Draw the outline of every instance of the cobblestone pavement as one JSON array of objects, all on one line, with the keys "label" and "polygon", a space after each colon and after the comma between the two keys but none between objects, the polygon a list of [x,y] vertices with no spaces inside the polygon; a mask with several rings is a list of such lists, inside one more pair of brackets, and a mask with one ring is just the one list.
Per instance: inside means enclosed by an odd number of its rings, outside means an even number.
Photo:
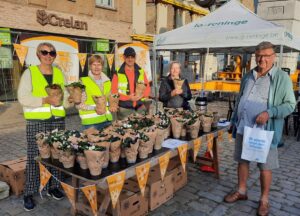
[{"label": "cobblestone pavement", "polygon": [[[240,201],[233,204],[227,204],[223,202],[223,197],[235,187],[237,181],[236,170],[237,165],[232,158],[234,144],[228,141],[226,134],[224,134],[225,141],[219,147],[220,168],[221,174],[219,181],[212,174],[200,172],[197,165],[190,163],[188,165],[188,184],[182,189],[175,194],[174,198],[169,201],[154,211],[149,214],[153,216],[163,216],[167,215],[182,216],[198,216],[205,215],[214,216],[228,215],[237,216],[256,215],[256,210],[260,193],[259,173],[254,163],[250,167],[250,174],[248,184],[248,192],[249,200],[245,201]],[[284,137],[285,146],[279,149],[279,159],[281,167],[273,172],[273,182],[270,193],[271,215],[277,216],[294,215],[300,215],[300,142],[296,142],[295,137]],[[21,117],[21,108],[15,103],[11,103],[7,109],[0,106],[0,161],[11,160],[26,155],[25,124]],[[22,216],[37,215],[54,216],[69,215],[70,205],[67,199],[60,201],[55,201],[47,198],[45,195],[43,200],[38,196],[34,197],[38,204],[37,208],[30,213],[23,211],[22,201],[22,197],[11,196],[8,198],[0,201],[0,216],[6,216],[15,215]],[[68,129],[79,129],[79,120],[78,116],[68,116],[66,123]],[[227,105],[223,102],[219,102],[211,105],[210,110],[224,110]],[[6,116],[7,113],[19,117]],[[199,154],[203,154],[204,146]],[[223,111],[222,116],[227,114]]]}]

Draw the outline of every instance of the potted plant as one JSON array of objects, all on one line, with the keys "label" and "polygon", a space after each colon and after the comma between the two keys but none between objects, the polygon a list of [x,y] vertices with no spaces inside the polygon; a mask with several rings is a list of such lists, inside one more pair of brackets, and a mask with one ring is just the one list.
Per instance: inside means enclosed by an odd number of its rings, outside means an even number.
[{"label": "potted plant", "polygon": [[119,94],[111,94],[109,98],[109,104],[110,102],[109,108],[111,112],[116,112],[118,110],[119,106]]},{"label": "potted plant", "polygon": [[78,143],[78,147],[76,156],[76,160],[80,166],[80,168],[84,170],[88,169],[88,166],[86,157],[84,153],[84,150],[89,149],[90,146],[92,146],[89,142],[85,141],[81,141]]},{"label": "potted plant", "polygon": [[75,150],[74,146],[71,142],[67,140],[63,140],[63,141],[59,147],[60,151],[61,149],[62,151],[60,154],[60,162],[63,164],[64,168],[70,168],[74,167],[75,159]]},{"label": "potted plant", "polygon": [[142,97],[144,94],[145,88],[146,90],[146,86],[144,82],[145,81],[138,81],[138,83],[136,85],[135,95],[139,97]]},{"label": "potted plant", "polygon": [[76,105],[77,104],[81,103],[82,93],[82,92],[85,88],[85,86],[79,82],[74,82],[70,84],[65,86],[67,89],[70,95],[70,97],[73,101]]},{"label": "potted plant", "polygon": [[137,158],[139,143],[138,138],[136,134],[132,132],[127,132],[124,136],[123,141],[122,139],[121,147],[124,149],[127,162],[131,164],[131,163],[135,163]]},{"label": "potted plant", "polygon": [[190,113],[190,118],[187,122],[186,124],[187,130],[189,133],[191,138],[194,139],[198,137],[200,128],[200,121],[199,117],[197,113]]},{"label": "potted plant", "polygon": [[106,149],[105,147],[104,147],[92,145],[90,146],[86,146],[86,148],[84,150],[84,154],[87,160],[88,167],[91,175],[93,176],[97,176],[101,174],[102,170],[102,166],[104,161],[104,156]]},{"label": "potted plant", "polygon": [[109,155],[110,161],[111,163],[115,163],[118,162],[121,154],[121,144],[122,140],[118,133],[113,132],[109,139],[107,140],[110,142],[110,146]]},{"label": "potted plant", "polygon": [[56,84],[51,84],[45,87],[45,88],[48,95],[48,96],[52,96],[55,100],[56,102],[54,103],[58,105],[56,106],[60,106],[62,104],[63,98],[63,91],[60,85]]},{"label": "potted plant", "polygon": [[162,141],[163,143],[164,139],[168,138],[170,133],[170,120],[168,116],[164,113],[163,112],[159,112],[155,115],[157,130],[157,135],[155,140],[154,149],[157,150],[161,149]]},{"label": "potted plant", "polygon": [[105,114],[106,112],[106,96],[94,96],[96,95],[92,96],[94,101],[96,105],[96,108],[95,109],[98,114]]},{"label": "potted plant", "polygon": [[60,157],[60,151],[59,147],[61,146],[63,141],[67,139],[64,134],[64,131],[55,129],[57,130],[55,130],[51,131],[48,135],[46,139],[47,143],[49,143],[51,152],[51,158],[54,159],[59,159]]},{"label": "potted plant", "polygon": [[46,139],[47,137],[44,132],[39,132],[41,133],[36,134],[36,142],[38,146],[39,152],[42,159],[46,159],[50,158],[51,154],[50,147],[49,143],[46,142]]},{"label": "potted plant", "polygon": [[212,123],[213,119],[213,115],[209,113],[205,113],[207,114],[201,116],[200,118],[203,130],[203,132],[210,132],[211,130]]},{"label": "potted plant", "polygon": [[140,139],[138,150],[139,158],[143,159],[147,158],[150,151],[151,145],[153,148],[153,146],[151,142],[149,137],[144,133],[143,132],[139,132],[138,135],[139,141]]}]

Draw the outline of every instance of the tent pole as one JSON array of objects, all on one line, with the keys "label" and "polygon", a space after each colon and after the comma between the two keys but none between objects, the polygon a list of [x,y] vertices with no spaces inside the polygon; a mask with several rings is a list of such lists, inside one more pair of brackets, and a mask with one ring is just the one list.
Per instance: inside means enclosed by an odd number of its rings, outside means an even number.
[{"label": "tent pole", "polygon": [[281,43],[280,48],[279,62],[278,67],[281,68],[282,67],[283,59],[283,46]]},{"label": "tent pole", "polygon": [[154,63],[153,65],[154,67],[152,71],[153,71],[152,77],[153,81],[154,89],[155,102],[156,112],[158,112],[158,102],[157,95],[158,97],[157,90],[157,78],[156,76],[157,72],[156,74],[157,66],[157,56],[156,49],[156,45],[154,42],[153,51],[153,59]]}]

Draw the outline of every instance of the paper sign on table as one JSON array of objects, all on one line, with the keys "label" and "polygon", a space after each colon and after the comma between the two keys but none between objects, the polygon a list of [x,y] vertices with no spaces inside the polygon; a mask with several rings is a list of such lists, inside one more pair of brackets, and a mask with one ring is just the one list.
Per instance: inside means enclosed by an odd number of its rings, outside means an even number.
[{"label": "paper sign on table", "polygon": [[160,168],[161,178],[163,182],[165,174],[166,173],[169,162],[170,156],[171,151],[170,153],[170,151],[168,152],[162,156],[160,157],[159,158],[159,162]]},{"label": "paper sign on table", "polygon": [[162,147],[173,149],[174,149],[183,144],[187,142],[185,141],[184,141],[176,139],[169,139],[165,140],[162,144]]},{"label": "paper sign on table", "polygon": [[180,146],[178,146],[178,150],[181,162],[184,172],[185,172],[186,168],[187,153],[188,145],[189,144],[184,144]]},{"label": "paper sign on table", "polygon": [[196,158],[202,143],[202,139],[200,138],[198,138],[193,141],[194,147],[193,156],[194,162],[196,162]]},{"label": "paper sign on table", "polygon": [[136,168],[136,174],[138,182],[141,192],[142,196],[144,197],[145,188],[147,183],[147,181],[149,174],[150,166],[150,162],[146,162],[148,163],[145,163],[137,167]]},{"label": "paper sign on table", "polygon": [[41,163],[39,163],[40,175],[40,184],[39,191],[41,192],[48,182],[52,175],[51,174]]},{"label": "paper sign on table", "polygon": [[124,170],[113,175],[111,175],[107,177],[107,181],[111,197],[112,203],[113,208],[115,208],[118,201],[119,196],[122,190],[124,184],[126,172]]},{"label": "paper sign on table", "polygon": [[96,216],[97,214],[97,197],[96,186],[94,185],[89,185],[91,186],[86,186],[80,189],[82,190],[82,191],[85,195],[89,202],[92,209],[94,215]]}]

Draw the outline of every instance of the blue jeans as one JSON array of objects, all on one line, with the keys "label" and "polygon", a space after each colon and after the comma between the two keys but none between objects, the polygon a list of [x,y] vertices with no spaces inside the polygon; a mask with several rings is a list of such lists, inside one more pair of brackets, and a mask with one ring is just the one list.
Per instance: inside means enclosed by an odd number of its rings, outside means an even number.
[{"label": "blue jeans", "polygon": [[98,130],[100,130],[110,125],[111,125],[111,121],[105,121],[107,122],[103,122],[98,124],[84,125],[82,125],[82,130],[83,130],[93,127]]}]

